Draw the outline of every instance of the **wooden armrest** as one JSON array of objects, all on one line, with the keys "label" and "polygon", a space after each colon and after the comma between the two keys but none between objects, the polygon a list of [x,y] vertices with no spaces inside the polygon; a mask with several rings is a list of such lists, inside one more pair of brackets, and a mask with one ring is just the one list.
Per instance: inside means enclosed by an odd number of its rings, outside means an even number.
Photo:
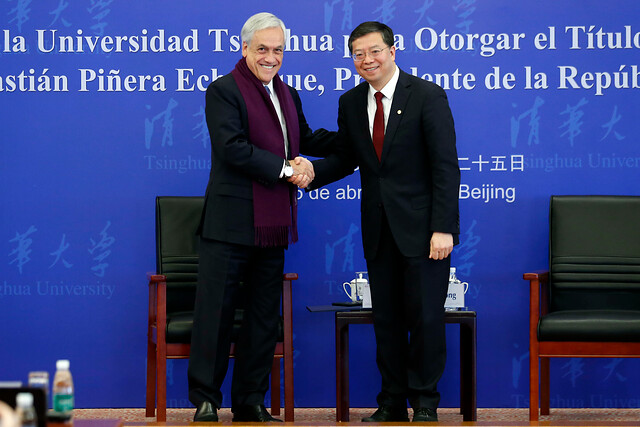
[{"label": "wooden armrest", "polygon": [[540,270],[534,272],[524,273],[523,278],[529,281],[530,285],[530,335],[537,334],[537,327],[540,316],[544,316],[548,313],[549,303],[549,270]]},{"label": "wooden armrest", "polygon": [[149,280],[150,284],[155,283],[164,282],[166,281],[166,277],[165,275],[161,275],[156,273],[148,272],[147,275],[147,279]]},{"label": "wooden armrest", "polygon": [[283,276],[283,285],[282,302],[282,306],[283,316],[287,319],[291,319],[292,313],[292,281],[298,279],[297,273],[285,273]]},{"label": "wooden armrest", "polygon": [[166,327],[166,276],[154,273],[147,273],[147,277],[149,281],[149,325],[157,325],[159,329]]},{"label": "wooden armrest", "polygon": [[536,271],[527,273],[524,273],[523,278],[526,280],[532,281],[533,280],[537,280],[541,283],[548,283],[549,279],[549,271],[547,270],[540,270]]},{"label": "wooden armrest", "polygon": [[283,278],[285,280],[297,280],[298,278],[298,274],[296,273],[284,273]]}]

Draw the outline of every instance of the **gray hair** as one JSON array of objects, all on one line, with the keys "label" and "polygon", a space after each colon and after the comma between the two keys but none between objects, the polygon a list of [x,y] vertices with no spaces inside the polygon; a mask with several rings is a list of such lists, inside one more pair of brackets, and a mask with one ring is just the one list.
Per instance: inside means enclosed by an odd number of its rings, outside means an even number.
[{"label": "gray hair", "polygon": [[241,30],[241,36],[242,42],[246,42],[249,46],[255,32],[268,28],[279,27],[286,35],[285,26],[282,20],[270,13],[262,12],[254,15],[247,19]]}]

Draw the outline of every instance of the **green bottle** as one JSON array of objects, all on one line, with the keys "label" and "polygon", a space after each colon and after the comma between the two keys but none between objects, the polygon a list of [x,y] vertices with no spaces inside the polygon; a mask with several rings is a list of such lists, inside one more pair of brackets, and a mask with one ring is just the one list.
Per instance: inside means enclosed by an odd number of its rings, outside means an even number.
[{"label": "green bottle", "polygon": [[71,412],[74,407],[74,390],[72,377],[69,369],[70,365],[69,360],[64,359],[56,361],[56,372],[54,378],[52,390],[53,402],[53,407],[54,411],[62,413]]}]

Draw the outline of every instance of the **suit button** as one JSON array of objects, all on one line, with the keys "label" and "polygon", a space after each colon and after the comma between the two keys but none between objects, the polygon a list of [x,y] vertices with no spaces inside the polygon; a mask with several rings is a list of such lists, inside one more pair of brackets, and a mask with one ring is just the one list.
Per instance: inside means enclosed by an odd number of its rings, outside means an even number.
[{"label": "suit button", "polygon": [[384,207],[383,206],[383,204],[382,203],[378,203],[377,207],[378,206],[380,208]]}]

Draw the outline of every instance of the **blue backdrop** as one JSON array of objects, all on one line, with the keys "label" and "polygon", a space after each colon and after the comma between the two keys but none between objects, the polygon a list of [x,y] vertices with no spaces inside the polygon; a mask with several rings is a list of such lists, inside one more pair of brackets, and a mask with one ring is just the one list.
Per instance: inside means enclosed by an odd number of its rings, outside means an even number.
[{"label": "blue backdrop", "polygon": [[[158,195],[203,195],[210,165],[210,144],[204,116],[204,90],[212,79],[228,72],[240,57],[239,32],[247,17],[264,9],[262,1],[77,0],[69,1],[0,0],[0,200],[0,380],[25,380],[30,370],[54,370],[56,358],[69,358],[77,387],[77,407],[142,407],[144,400],[147,293],[145,273],[154,269],[154,198]],[[478,402],[481,407],[526,407],[528,391],[528,287],[521,274],[547,266],[547,214],[550,194],[638,194],[638,106],[640,30],[637,0],[600,1],[424,0],[354,0],[269,1],[269,10],[282,18],[290,31],[281,74],[299,90],[311,126],[335,129],[338,96],[358,83],[352,62],[345,52],[345,37],[363,20],[381,20],[396,31],[397,63],[406,71],[437,82],[447,90],[456,125],[460,168],[461,243],[452,256],[460,278],[470,283],[467,304],[478,312]],[[365,267],[359,227],[358,174],[317,192],[300,195],[300,242],[287,252],[287,269],[301,275],[294,289],[296,406],[329,407],[335,405],[333,316],[307,312],[305,306],[346,299],[340,285]],[[639,407],[640,370],[637,360],[607,359],[569,359],[552,361],[552,407]],[[379,384],[372,327],[359,325],[352,329],[352,406],[374,406]],[[457,327],[449,327],[449,364],[440,385],[443,406],[458,406]],[[186,361],[169,362],[169,407],[187,407]]]}]

